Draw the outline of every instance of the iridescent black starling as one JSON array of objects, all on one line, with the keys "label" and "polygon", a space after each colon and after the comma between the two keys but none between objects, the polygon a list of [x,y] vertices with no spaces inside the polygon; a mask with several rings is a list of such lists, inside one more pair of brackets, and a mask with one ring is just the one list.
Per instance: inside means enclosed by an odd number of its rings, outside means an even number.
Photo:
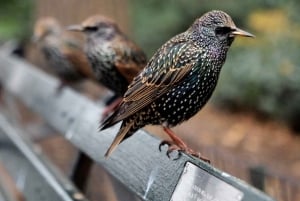
[{"label": "iridescent black starling", "polygon": [[47,61],[50,65],[52,71],[58,75],[62,80],[64,82],[75,82],[80,81],[85,78],[95,79],[94,75],[87,59],[83,51],[83,48],[80,42],[72,36],[64,31],[59,23],[55,18],[51,17],[43,17],[38,20],[35,25],[34,30],[34,34],[33,38],[34,40],[42,51]]},{"label": "iridescent black starling", "polygon": [[115,21],[100,15],[96,15],[88,18],[80,25],[73,25],[68,28],[70,30],[83,32],[86,36],[85,52],[89,60],[95,74],[99,82],[114,92],[120,97],[118,101],[114,102],[110,108],[105,111],[107,113],[111,112],[111,110],[120,103],[122,97],[133,79],[146,65],[146,56],[143,51],[124,34],[119,28]]},{"label": "iridescent black starling", "polygon": [[177,150],[197,156],[201,158],[199,154],[188,148],[183,141],[173,134],[170,128],[181,123],[195,115],[206,103],[211,96],[216,86],[220,71],[225,61],[227,52],[235,37],[239,35],[249,37],[253,37],[253,35],[237,28],[229,15],[221,11],[212,11],[205,14],[194,22],[188,30],[172,38],[166,43],[156,52],[142,72],[136,77],[130,85],[121,103],[114,113],[103,123],[102,129],[108,128],[120,121],[123,121],[120,129],[118,133],[106,154],[108,157],[120,142],[131,136],[134,132],[148,124],[161,125],[172,140],[172,143],[168,142],[169,146],[168,155],[172,150]]}]

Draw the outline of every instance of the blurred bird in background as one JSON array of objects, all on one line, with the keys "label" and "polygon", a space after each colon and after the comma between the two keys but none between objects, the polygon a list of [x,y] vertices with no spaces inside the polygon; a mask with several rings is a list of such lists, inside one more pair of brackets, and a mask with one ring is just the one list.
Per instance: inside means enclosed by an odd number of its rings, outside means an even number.
[{"label": "blurred bird in background", "polygon": [[118,98],[107,107],[103,113],[103,118],[110,114],[119,104],[121,102],[122,98],[132,80],[145,66],[147,62],[146,56],[142,49],[140,48],[125,35],[119,28],[115,21],[100,15],[93,15],[79,25],[72,25],[68,27],[68,30],[75,31],[79,31],[84,33],[86,37],[86,41],[84,49],[96,77],[98,81],[106,87],[114,92]]},{"label": "blurred bird in background", "polygon": [[107,157],[111,154],[118,144],[132,135],[139,129],[149,124],[156,125],[162,125],[166,133],[168,134],[172,141],[163,141],[160,145],[160,147],[165,144],[169,145],[167,156],[174,150],[187,153],[196,156],[205,161],[209,162],[209,160],[203,157],[197,152],[191,149],[169,129],[187,120],[193,116],[204,106],[211,96],[216,86],[220,71],[225,61],[228,49],[236,36],[254,37],[253,35],[238,28],[236,26],[230,16],[224,12],[220,11],[211,11],[196,20],[187,31],[177,35],[164,44],[154,55],[140,74],[135,78],[128,88],[121,103],[116,110],[103,124],[101,130],[105,129],[121,121],[123,121],[117,135],[105,155]]},{"label": "blurred bird in background", "polygon": [[37,45],[43,53],[52,71],[61,78],[61,84],[58,88],[59,92],[66,83],[76,83],[81,81],[87,78],[90,79],[95,79],[95,77],[91,67],[90,66],[86,56],[83,51],[82,43],[77,39],[64,30],[56,19],[52,17],[44,17],[39,19],[36,23],[34,27],[34,31],[33,40]]}]

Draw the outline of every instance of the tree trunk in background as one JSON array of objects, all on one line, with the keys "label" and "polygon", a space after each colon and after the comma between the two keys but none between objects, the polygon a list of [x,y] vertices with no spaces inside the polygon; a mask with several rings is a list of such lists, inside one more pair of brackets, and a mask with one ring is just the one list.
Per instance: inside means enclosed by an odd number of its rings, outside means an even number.
[{"label": "tree trunk in background", "polygon": [[117,21],[121,28],[124,32],[128,33],[128,0],[36,0],[35,14],[34,19],[44,16],[52,16],[57,18],[62,24],[66,25],[71,24],[78,23],[82,21],[91,15],[97,14],[101,14],[109,17]]}]

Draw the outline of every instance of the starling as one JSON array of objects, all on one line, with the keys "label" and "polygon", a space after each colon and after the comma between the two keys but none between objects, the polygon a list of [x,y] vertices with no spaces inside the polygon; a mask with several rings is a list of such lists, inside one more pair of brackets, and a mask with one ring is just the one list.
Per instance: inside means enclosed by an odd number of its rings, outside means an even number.
[{"label": "starling", "polygon": [[162,125],[166,133],[168,134],[172,141],[163,141],[160,146],[166,143],[170,145],[167,153],[168,157],[171,151],[176,150],[197,156],[203,160],[208,161],[208,159],[201,157],[198,153],[187,147],[188,146],[169,129],[179,124],[195,115],[206,103],[211,96],[216,86],[220,71],[225,61],[227,52],[235,37],[237,36],[254,37],[253,35],[238,28],[236,26],[230,16],[224,12],[220,11],[211,11],[196,20],[187,31],[177,35],[164,44],[154,55],[143,70],[133,81],[129,86],[125,94],[121,103],[112,115],[103,122],[101,130],[105,129],[123,120],[119,131],[105,155],[107,158],[119,143],[132,135],[139,129],[149,124],[156,125]]},{"label": "starling", "polygon": [[133,79],[145,66],[147,62],[145,53],[121,31],[115,21],[106,17],[99,15],[94,15],[85,20],[81,25],[71,25],[68,29],[72,31],[80,31],[84,33],[86,37],[86,43],[84,49],[98,81],[106,87],[114,92],[120,98],[111,104],[109,108],[106,109],[104,116],[108,115],[120,102],[129,85]]},{"label": "starling", "polygon": [[50,65],[52,71],[59,76],[62,80],[62,85],[65,82],[75,82],[83,80],[85,78],[95,79],[93,72],[85,55],[81,44],[78,39],[76,39],[66,32],[63,29],[59,23],[55,18],[51,17],[43,17],[36,22],[34,29],[34,34],[33,38],[36,43],[43,53],[47,61]]}]

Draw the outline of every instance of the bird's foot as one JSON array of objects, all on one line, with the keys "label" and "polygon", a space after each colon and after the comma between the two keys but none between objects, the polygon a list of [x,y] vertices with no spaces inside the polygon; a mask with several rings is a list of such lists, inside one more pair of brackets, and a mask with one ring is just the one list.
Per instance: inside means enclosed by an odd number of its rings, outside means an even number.
[{"label": "bird's foot", "polygon": [[162,151],[161,147],[165,145],[169,146],[168,147],[168,149],[166,153],[166,154],[168,158],[171,158],[170,154],[174,151],[177,151],[178,153],[177,157],[173,159],[175,160],[179,159],[181,156],[181,151],[182,151],[174,142],[166,140],[163,140],[159,145],[159,151]]},{"label": "bird's foot", "polygon": [[173,151],[177,151],[178,152],[178,156],[173,160],[177,160],[181,157],[182,153],[185,153],[191,155],[200,159],[204,161],[205,162],[210,163],[210,160],[207,158],[202,156],[200,152],[197,152],[193,150],[192,149],[187,147],[185,144],[181,144],[179,145],[172,141],[164,140],[160,143],[159,147],[159,151],[161,151],[161,147],[165,145],[168,145],[168,149],[166,153],[166,154],[170,159],[170,155]]},{"label": "bird's foot", "polygon": [[210,160],[202,156],[201,156],[200,152],[197,152],[188,147],[184,142],[184,141],[177,136],[176,135],[172,130],[166,127],[163,127],[164,130],[168,135],[170,137],[172,141],[163,141],[160,146],[161,148],[161,146],[166,144],[169,145],[169,148],[167,153],[168,157],[170,153],[175,150],[178,151],[179,155],[178,158],[182,155],[179,153],[185,152],[183,153],[189,154],[198,158],[208,163],[210,163]]}]

